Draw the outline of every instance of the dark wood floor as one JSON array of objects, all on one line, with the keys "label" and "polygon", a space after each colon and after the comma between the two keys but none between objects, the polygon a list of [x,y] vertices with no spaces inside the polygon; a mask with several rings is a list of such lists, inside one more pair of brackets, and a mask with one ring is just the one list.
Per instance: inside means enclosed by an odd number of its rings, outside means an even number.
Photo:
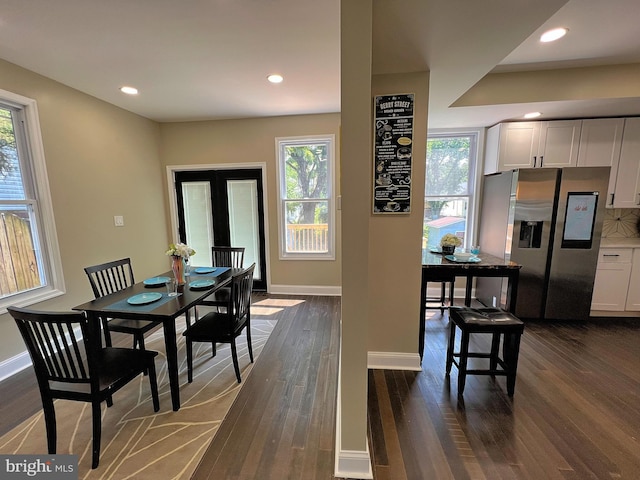
[{"label": "dark wood floor", "polygon": [[[369,417],[374,478],[379,480],[428,479],[640,479],[640,320],[595,320],[588,323],[527,323],[522,340],[516,390],[512,400],[507,396],[504,377],[468,376],[463,401],[457,399],[457,371],[454,366],[449,383],[444,376],[448,319],[438,314],[427,321],[423,372],[373,370],[369,372]],[[483,339],[476,342],[476,349],[487,349]]]},{"label": "dark wood floor", "polygon": [[[640,320],[617,320],[570,324],[527,323],[523,339],[514,399],[506,396],[504,378],[469,376],[463,401],[458,401],[456,389],[457,371],[453,368],[450,387],[444,376],[447,319],[438,313],[427,321],[423,372],[369,371],[369,415],[371,456],[376,480],[471,479],[640,479]],[[334,429],[340,302],[336,297],[278,297],[274,299],[305,300],[297,305],[273,314],[279,323],[196,472],[194,479],[332,479],[334,455]],[[30,369],[24,372],[0,383],[0,433],[4,433],[42,407]],[[257,302],[270,297],[255,297]]]}]

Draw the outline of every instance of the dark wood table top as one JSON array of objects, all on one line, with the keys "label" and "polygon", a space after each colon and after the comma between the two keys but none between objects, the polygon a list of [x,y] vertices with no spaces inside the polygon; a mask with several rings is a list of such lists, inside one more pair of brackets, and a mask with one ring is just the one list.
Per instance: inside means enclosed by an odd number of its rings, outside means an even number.
[{"label": "dark wood table top", "polygon": [[[158,304],[157,308],[151,310],[131,308],[125,304],[119,309],[112,308],[114,304],[120,303],[134,295],[153,292],[165,294],[166,290],[165,286],[155,287],[148,287],[141,282],[119,291],[74,307],[73,309],[95,313],[106,313],[110,316],[121,318],[135,318],[144,317],[151,320],[161,320],[165,318],[174,318],[182,314],[199,303],[205,298],[218,289],[230,283],[232,275],[240,269],[230,269],[214,277],[206,274],[197,274],[193,273],[187,277],[186,284],[179,287],[179,295],[166,302]],[[194,279],[213,279],[213,285],[206,289],[192,289],[187,285]],[[173,277],[173,272],[169,271],[157,276]]]},{"label": "dark wood table top", "polygon": [[521,265],[511,261],[485,253],[481,253],[477,256],[482,260],[476,263],[463,263],[447,260],[444,255],[430,252],[429,250],[423,250],[422,255],[422,266],[428,268],[432,267],[447,268],[462,270],[495,269],[520,269]]}]

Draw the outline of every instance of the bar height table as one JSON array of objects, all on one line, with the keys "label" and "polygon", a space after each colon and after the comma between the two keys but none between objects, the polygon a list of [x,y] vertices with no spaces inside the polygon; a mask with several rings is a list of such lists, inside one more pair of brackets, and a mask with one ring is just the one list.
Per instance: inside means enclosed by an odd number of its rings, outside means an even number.
[{"label": "bar height table", "polygon": [[508,278],[507,297],[507,310],[515,315],[519,275],[521,265],[483,252],[478,255],[481,261],[476,263],[460,263],[447,260],[443,255],[423,250],[421,284],[421,295],[419,341],[419,352],[421,360],[423,356],[426,312],[426,293],[427,283],[435,281],[443,277],[443,273],[457,277],[466,277],[465,300],[465,306],[471,306],[472,282],[474,277],[504,277]]}]

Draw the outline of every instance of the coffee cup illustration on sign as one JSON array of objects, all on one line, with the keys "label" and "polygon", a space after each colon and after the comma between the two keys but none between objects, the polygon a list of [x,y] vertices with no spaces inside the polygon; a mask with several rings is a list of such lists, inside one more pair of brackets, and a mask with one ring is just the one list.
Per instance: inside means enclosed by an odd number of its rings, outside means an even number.
[{"label": "coffee cup illustration on sign", "polygon": [[384,207],[383,206],[383,210],[390,212],[397,212],[400,208],[400,206],[398,202],[394,201],[388,201]]},{"label": "coffee cup illustration on sign", "polygon": [[387,186],[391,184],[390,174],[386,173],[381,173],[376,180],[376,184],[383,186]]}]

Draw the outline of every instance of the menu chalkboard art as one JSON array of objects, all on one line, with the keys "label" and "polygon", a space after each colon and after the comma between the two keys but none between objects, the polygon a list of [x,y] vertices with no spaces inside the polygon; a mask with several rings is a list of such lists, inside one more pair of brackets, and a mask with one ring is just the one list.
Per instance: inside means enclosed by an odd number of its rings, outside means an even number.
[{"label": "menu chalkboard art", "polygon": [[375,112],[374,125],[375,131],[374,164],[374,180],[373,213],[401,214],[410,212],[412,151],[414,94],[379,95],[375,97]]}]

